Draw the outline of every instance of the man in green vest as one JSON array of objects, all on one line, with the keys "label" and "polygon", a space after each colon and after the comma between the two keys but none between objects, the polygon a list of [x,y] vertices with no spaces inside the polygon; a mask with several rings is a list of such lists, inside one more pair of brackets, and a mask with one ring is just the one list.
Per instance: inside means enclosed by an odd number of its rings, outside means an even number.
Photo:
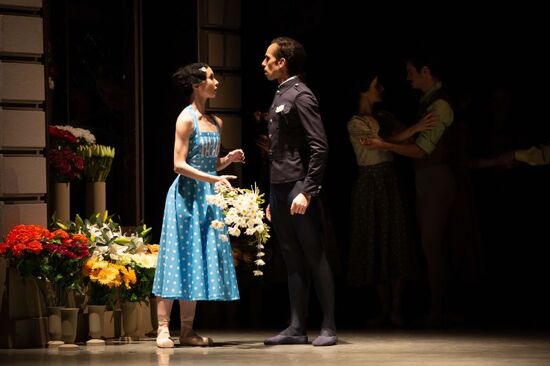
[{"label": "man in green vest", "polygon": [[447,284],[447,268],[444,253],[444,236],[448,223],[449,213],[455,197],[455,180],[451,168],[451,146],[449,129],[453,123],[454,115],[449,99],[443,89],[437,62],[433,59],[426,58],[410,58],[406,64],[407,74],[407,80],[411,83],[411,87],[422,92],[419,107],[419,119],[430,112],[438,118],[439,122],[434,128],[418,133],[413,141],[396,144],[377,139],[370,139],[361,142],[373,149],[386,150],[409,157],[413,158],[415,167],[416,199],[417,218],[420,229],[422,245],[427,262],[429,280],[431,295],[431,304],[430,313],[427,323],[431,326],[441,326],[444,319],[444,300]]}]

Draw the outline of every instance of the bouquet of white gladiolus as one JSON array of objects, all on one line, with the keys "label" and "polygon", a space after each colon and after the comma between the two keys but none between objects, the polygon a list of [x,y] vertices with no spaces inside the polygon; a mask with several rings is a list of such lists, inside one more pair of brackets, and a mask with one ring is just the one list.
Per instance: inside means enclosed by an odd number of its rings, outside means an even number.
[{"label": "bouquet of white gladiolus", "polygon": [[[207,202],[216,205],[223,211],[224,217],[224,221],[215,220],[210,224],[214,229],[221,230],[227,225],[229,235],[238,237],[243,234],[251,238],[249,244],[256,247],[256,269],[252,272],[256,276],[261,276],[263,273],[260,268],[265,265],[263,258],[265,256],[264,247],[269,237],[269,226],[263,222],[265,214],[261,206],[264,202],[263,195],[256,186],[251,189],[234,188],[220,183],[216,183],[215,187],[217,194],[213,195],[207,196]],[[227,241],[228,239],[225,234],[219,234],[222,240]]]},{"label": "bouquet of white gladiolus", "polygon": [[115,154],[115,149],[116,148],[97,144],[79,146],[79,151],[84,160],[84,174],[87,181],[96,182],[105,182],[110,170]]}]

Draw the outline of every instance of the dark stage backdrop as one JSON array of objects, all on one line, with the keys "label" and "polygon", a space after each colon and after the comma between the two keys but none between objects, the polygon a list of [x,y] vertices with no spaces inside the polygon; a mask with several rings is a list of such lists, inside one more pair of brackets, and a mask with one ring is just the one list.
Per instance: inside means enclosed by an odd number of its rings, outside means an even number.
[{"label": "dark stage backdrop", "polygon": [[176,175],[173,171],[173,154],[175,127],[175,122],[184,105],[183,101],[179,100],[171,85],[171,76],[179,66],[197,61],[197,32],[196,9],[193,1],[175,2],[169,6],[160,6],[151,2],[143,1],[143,35],[144,125],[144,164],[145,222],[154,229],[153,241],[159,243],[166,193]]},{"label": "dark stage backdrop", "polygon": [[[381,107],[392,112],[406,124],[413,124],[418,94],[410,90],[405,73],[404,58],[415,51],[428,50],[439,55],[443,65],[444,84],[453,98],[459,135],[458,146],[463,161],[493,158],[508,150],[549,142],[547,57],[541,51],[548,28],[540,10],[519,4],[512,6],[499,5],[486,10],[463,2],[450,2],[443,7],[366,2],[306,0],[300,1],[283,0],[275,3],[243,2],[243,53],[244,79],[243,94],[245,117],[252,123],[251,113],[255,110],[266,110],[270,104],[275,86],[265,80],[260,65],[265,49],[273,37],[287,35],[302,41],[308,53],[307,82],[318,97],[330,145],[329,162],[325,176],[325,203],[334,235],[329,243],[337,280],[337,320],[341,327],[358,325],[364,315],[372,315],[376,310],[372,289],[350,289],[345,282],[349,226],[349,194],[355,172],[355,160],[347,135],[346,122],[353,113],[356,99],[352,91],[354,81],[367,69],[378,68],[387,93]],[[525,165],[509,169],[458,169],[458,203],[453,218],[454,224],[447,245],[451,271],[451,309],[468,324],[521,325],[548,324],[550,319],[543,290],[549,277],[548,215],[534,213],[549,208],[550,167],[530,167]],[[414,318],[425,310],[426,287],[424,281],[409,283],[405,311]],[[414,197],[413,174],[409,160],[397,158],[402,180],[412,202]],[[245,129],[244,143],[249,157],[255,147],[249,134],[258,133]],[[245,171],[250,182],[257,179],[256,171]],[[284,299],[273,299],[285,309]]]},{"label": "dark stage backdrop", "polygon": [[[377,67],[386,90],[385,100],[380,107],[390,111],[406,124],[413,123],[418,96],[407,85],[403,59],[415,50],[429,49],[440,55],[444,63],[445,86],[455,101],[456,124],[461,132],[460,149],[464,162],[493,158],[506,151],[549,142],[547,57],[542,55],[549,28],[541,10],[518,4],[513,6],[496,5],[487,10],[457,1],[445,4],[445,8],[378,4],[374,2],[303,0],[280,0],[276,2],[242,1],[243,145],[248,159],[243,171],[245,186],[257,182],[266,187],[261,158],[254,139],[266,128],[253,120],[254,110],[265,111],[270,105],[275,85],[265,80],[260,64],[269,42],[276,36],[287,35],[298,39],[304,44],[309,56],[306,81],[318,98],[330,145],[329,161],[325,176],[323,197],[328,249],[336,277],[337,293],[337,323],[340,328],[363,326],[363,319],[377,313],[374,288],[356,289],[348,287],[345,281],[349,240],[349,194],[355,174],[355,160],[347,137],[346,122],[354,112],[353,82],[366,70]],[[511,169],[461,169],[459,180],[459,203],[453,219],[454,228],[447,245],[451,271],[451,310],[468,325],[525,326],[550,323],[549,303],[545,295],[549,274],[548,208],[550,204],[550,166],[540,167],[519,166]],[[174,178],[172,159],[175,119],[183,106],[171,90],[170,77],[178,66],[197,61],[197,27],[195,1],[159,2],[141,1],[141,19],[143,83],[143,155],[144,222],[153,227],[154,242],[159,240],[166,192]],[[130,26],[134,2],[120,0],[112,3],[98,2],[98,12],[89,11],[95,5],[78,1],[54,6],[52,47],[60,70],[79,71],[70,65],[77,52],[92,52],[96,45],[86,36],[81,43],[69,45],[64,23],[83,31],[72,35],[100,34],[106,59],[116,60],[114,69],[104,70],[109,78],[122,82],[133,61],[127,58],[130,45],[123,40],[135,33]],[[236,326],[282,328],[289,317],[284,264],[274,244],[264,278],[253,278],[249,272],[238,269],[242,300],[236,303],[202,303],[197,314],[197,327]],[[421,277],[408,283],[405,299],[405,315],[412,319],[420,318],[426,310],[427,294],[425,280]],[[54,109],[55,122],[70,119],[75,109],[67,110],[67,103],[83,102],[61,86],[56,91]],[[134,206],[126,200],[125,164],[118,171],[116,192],[110,195],[111,207],[123,214]],[[415,197],[410,160],[397,158],[401,179],[411,202]],[[312,293],[310,311],[311,326],[319,326],[319,309]],[[102,117],[100,122],[111,128],[118,126],[116,138],[133,133]],[[95,20],[96,25],[74,24],[74,19]],[[60,84],[70,84],[65,72],[60,72]],[[135,91],[125,88],[124,94],[131,97]],[[103,101],[98,113],[109,108]]]}]

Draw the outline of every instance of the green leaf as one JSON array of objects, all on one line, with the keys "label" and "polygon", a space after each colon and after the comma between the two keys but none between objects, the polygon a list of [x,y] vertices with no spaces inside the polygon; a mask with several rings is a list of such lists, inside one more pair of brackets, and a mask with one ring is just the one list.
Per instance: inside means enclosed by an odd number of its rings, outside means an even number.
[{"label": "green leaf", "polygon": [[118,244],[126,244],[130,243],[130,240],[128,238],[124,237],[116,237],[118,238],[114,239],[114,242]]},{"label": "green leaf", "polygon": [[75,218],[75,222],[78,228],[86,227],[85,226],[85,225],[81,217],[77,214],[76,214]]},{"label": "green leaf", "polygon": [[[139,235],[142,237],[144,237],[151,232],[152,228],[153,227],[150,227],[142,231]],[[144,226],[145,228],[145,225]]]}]

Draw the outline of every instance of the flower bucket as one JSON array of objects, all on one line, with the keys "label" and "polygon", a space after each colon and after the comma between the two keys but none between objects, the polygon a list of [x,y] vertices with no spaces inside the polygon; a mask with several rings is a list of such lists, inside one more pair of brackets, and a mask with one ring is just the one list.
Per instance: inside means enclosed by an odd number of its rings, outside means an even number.
[{"label": "flower bucket", "polygon": [[49,336],[48,347],[54,348],[65,343],[62,340],[62,325],[61,310],[65,307],[59,306],[51,306],[47,308],[48,312],[48,334]]},{"label": "flower bucket", "polygon": [[61,311],[61,319],[62,339],[65,343],[70,344],[74,344],[76,338],[77,332],[77,328],[78,316],[79,308],[62,308]]},{"label": "flower bucket", "polygon": [[104,345],[105,341],[102,339],[103,335],[104,323],[104,317],[106,305],[88,305],[89,334],[91,339],[87,341],[87,345]]}]

